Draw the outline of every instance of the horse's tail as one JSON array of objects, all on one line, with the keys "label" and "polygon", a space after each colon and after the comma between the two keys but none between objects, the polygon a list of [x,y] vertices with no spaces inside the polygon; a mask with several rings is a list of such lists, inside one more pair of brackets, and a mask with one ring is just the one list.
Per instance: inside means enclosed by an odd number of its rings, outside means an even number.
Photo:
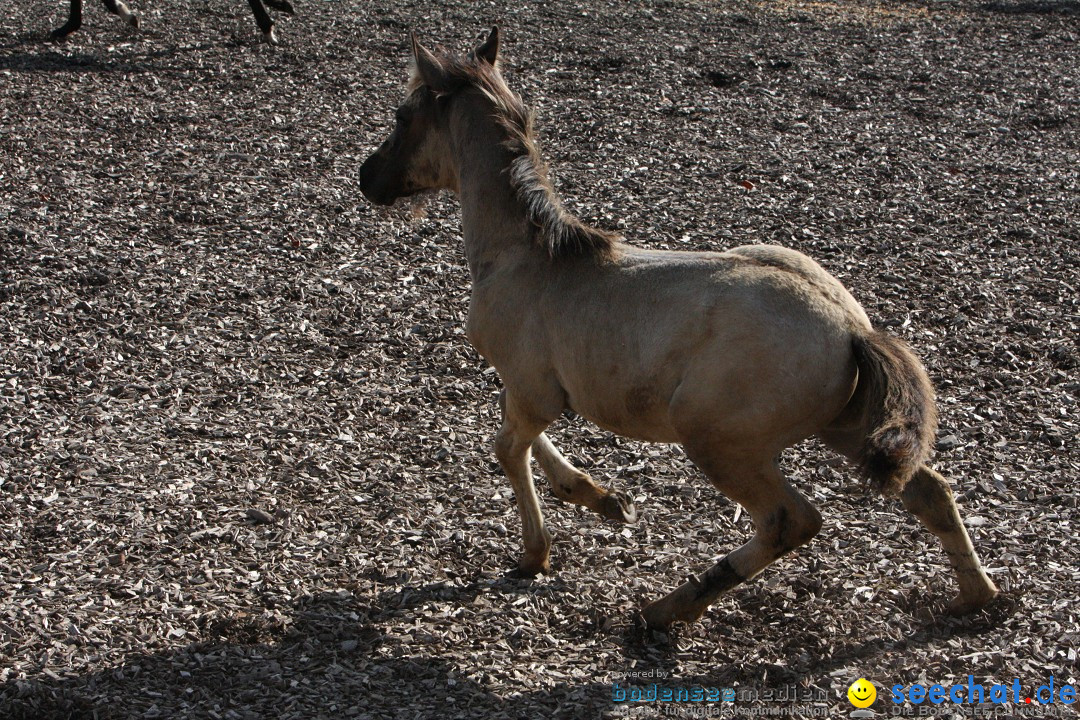
[{"label": "horse's tail", "polygon": [[859,374],[857,386],[844,414],[855,421],[860,439],[856,444],[854,460],[879,492],[889,496],[898,495],[912,475],[929,459],[936,435],[937,415],[932,384],[920,361],[904,341],[879,331],[853,337],[853,351]]}]

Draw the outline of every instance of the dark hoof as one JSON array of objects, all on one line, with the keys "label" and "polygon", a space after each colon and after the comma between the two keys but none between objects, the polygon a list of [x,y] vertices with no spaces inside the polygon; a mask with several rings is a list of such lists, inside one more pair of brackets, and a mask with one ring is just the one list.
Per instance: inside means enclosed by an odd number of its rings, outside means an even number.
[{"label": "dark hoof", "polygon": [[604,499],[602,511],[602,515],[609,519],[628,524],[636,522],[637,518],[637,513],[636,508],[629,494],[621,491],[611,491]]},{"label": "dark hoof", "polygon": [[661,601],[656,601],[638,611],[638,615],[643,623],[649,630],[663,632],[667,632],[673,623],[675,619],[669,609],[661,606]]},{"label": "dark hoof", "polygon": [[551,574],[550,564],[545,564],[538,567],[526,567],[520,564],[516,567],[509,570],[505,573],[505,577],[512,579],[533,579],[540,575],[546,575]]},{"label": "dark hoof", "polygon": [[674,626],[656,626],[650,624],[641,611],[636,611],[633,616],[631,630],[633,637],[644,644],[670,645],[678,638],[678,629]]},{"label": "dark hoof", "polygon": [[140,29],[140,22],[137,16],[133,15],[128,20],[129,25],[134,29]]}]

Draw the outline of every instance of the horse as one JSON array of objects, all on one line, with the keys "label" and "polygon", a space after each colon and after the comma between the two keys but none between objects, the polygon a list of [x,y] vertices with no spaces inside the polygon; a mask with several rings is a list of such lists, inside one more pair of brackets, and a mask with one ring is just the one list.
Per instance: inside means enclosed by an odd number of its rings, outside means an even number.
[{"label": "horse", "polygon": [[747,510],[755,526],[752,538],[706,570],[640,610],[647,627],[663,630],[678,622],[695,622],[721,594],[752,578],[777,559],[809,542],[822,527],[822,515],[782,474],[777,459],[782,450],[813,435],[851,461],[875,491],[895,497],[941,542],[960,587],[948,609],[959,614],[985,607],[999,592],[983,569],[962,522],[947,479],[927,465],[935,439],[937,416],[932,385],[922,365],[906,342],[873,328],[867,314],[841,283],[805,254],[778,246],[750,245],[716,253],[642,249],[578,219],[566,209],[554,191],[534,135],[532,114],[504,82],[497,63],[501,36],[497,27],[466,56],[428,50],[412,35],[413,70],[392,132],[358,169],[360,191],[380,206],[423,191],[451,190],[460,200],[465,252],[472,283],[466,337],[500,375],[502,419],[493,450],[514,491],[525,545],[516,571],[525,577],[550,572],[551,534],[544,525],[530,467],[534,455],[557,497],[616,521],[633,522],[638,514],[630,497],[602,486],[566,460],[543,431],[567,409],[609,431],[643,441],[678,444],[715,487]]},{"label": "horse", "polygon": [[[290,15],[294,13],[292,5],[286,0],[248,0],[251,9],[264,40],[267,44],[278,45],[278,40],[274,30],[274,23],[265,6]],[[71,0],[68,20],[64,25],[52,31],[51,36],[60,41],[82,26],[82,16],[83,0]],[[108,12],[117,16],[134,28],[140,27],[138,17],[131,11],[123,0],[102,0]]]}]

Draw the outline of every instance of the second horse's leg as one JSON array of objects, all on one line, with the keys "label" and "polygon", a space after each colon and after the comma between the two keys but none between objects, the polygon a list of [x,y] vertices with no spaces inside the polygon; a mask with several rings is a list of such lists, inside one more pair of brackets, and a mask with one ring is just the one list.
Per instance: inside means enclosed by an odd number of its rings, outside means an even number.
[{"label": "second horse's leg", "polygon": [[[923,464],[902,489],[900,497],[903,504],[941,543],[958,581],[959,593],[950,604],[949,611],[958,614],[979,610],[997,596],[999,590],[984,571],[962,521],[949,482],[939,473]],[[858,432],[842,428],[832,428],[820,434],[827,445],[849,458],[857,457],[861,438]]]},{"label": "second horse's leg", "polygon": [[274,24],[261,0],[248,0],[257,24],[263,35],[264,41],[272,45],[277,45],[278,41],[274,29]]},{"label": "second horse's leg", "polygon": [[286,0],[265,0],[265,4],[271,8],[290,15],[294,14],[294,10],[291,4]]},{"label": "second horse's leg", "polygon": [[[545,434],[541,433],[532,443],[531,450],[547,477],[554,493],[559,499],[585,507],[606,518],[626,523],[634,523],[638,517],[631,497],[623,492],[609,490],[595,483],[589,475],[576,468],[562,455]],[[502,390],[498,398],[500,409],[505,417],[506,409],[506,391]]]},{"label": "second horse's leg", "polygon": [[983,569],[961,519],[948,483],[939,473],[923,465],[915,474],[902,490],[901,497],[904,506],[921,521],[924,526],[940,540],[950,563],[957,577],[959,593],[950,605],[950,612],[961,614],[979,609],[996,597],[998,590]]},{"label": "second horse's leg", "polygon": [[[62,39],[80,28],[82,23],[82,0],[71,0],[70,6],[69,17],[66,23],[52,32],[52,38]],[[132,27],[138,28],[139,24],[138,18],[133,14],[122,0],[103,0],[103,4],[108,12],[118,16]]]},{"label": "second horse's leg", "polygon": [[103,0],[103,3],[108,12],[118,16],[125,22],[134,28],[139,28],[139,23],[138,18],[133,14],[125,3],[121,0]]},{"label": "second horse's leg", "polygon": [[56,39],[62,39],[71,33],[79,29],[82,23],[82,0],[71,0],[68,21],[62,26],[52,31],[51,36]]}]

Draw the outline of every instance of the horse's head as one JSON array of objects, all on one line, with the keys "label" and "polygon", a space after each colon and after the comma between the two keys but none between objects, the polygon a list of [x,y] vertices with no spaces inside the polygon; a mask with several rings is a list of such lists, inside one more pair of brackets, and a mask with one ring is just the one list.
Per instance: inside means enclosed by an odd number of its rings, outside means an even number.
[{"label": "horse's head", "polygon": [[457,178],[450,151],[449,138],[448,106],[453,93],[463,85],[460,69],[456,72],[451,67],[463,63],[486,64],[493,70],[497,60],[499,41],[498,27],[492,29],[487,39],[464,60],[436,55],[421,45],[413,33],[412,40],[414,66],[406,100],[397,108],[395,126],[390,135],[359,169],[360,191],[375,204],[389,205],[399,198],[409,196],[426,190],[457,189]]}]

